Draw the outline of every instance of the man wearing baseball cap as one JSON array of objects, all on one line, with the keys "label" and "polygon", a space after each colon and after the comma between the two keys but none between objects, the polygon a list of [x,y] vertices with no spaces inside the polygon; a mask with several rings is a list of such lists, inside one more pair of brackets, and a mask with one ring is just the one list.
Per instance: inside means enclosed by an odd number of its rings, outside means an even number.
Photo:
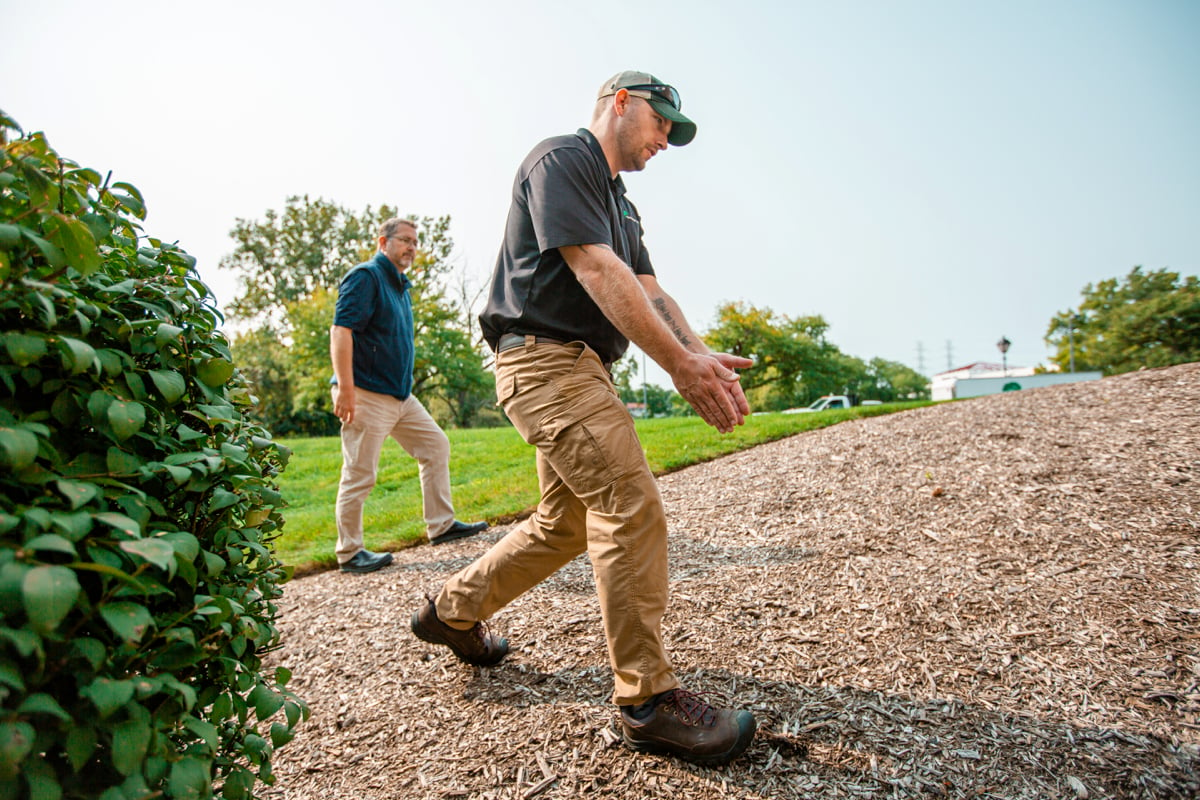
[{"label": "man wearing baseball cap", "polygon": [[647,72],[623,71],[600,86],[589,126],[572,134],[548,138],[533,149],[518,169],[504,236],[487,305],[479,317],[485,338],[494,351],[498,401],[522,436],[535,447],[541,497],[538,508],[479,559],[456,574],[412,616],[412,629],[420,640],[448,646],[462,661],[483,667],[497,664],[508,652],[508,641],[488,631],[485,620],[585,551],[593,565],[624,741],[634,750],[664,752],[703,764],[722,764],[741,754],[752,741],[757,725],[749,711],[718,708],[680,687],[662,640],[661,622],[668,600],[667,525],[662,500],[629,415],[612,384],[611,367],[633,341],[670,374],[677,390],[706,422],[724,433],[743,423],[749,407],[734,369],[752,366],[751,360],[710,351],[685,319],[678,305],[660,286],[643,240],[641,217],[626,195],[620,172],[638,171],[670,145],[684,146],[694,139],[697,125],[682,112],[679,91]]}]

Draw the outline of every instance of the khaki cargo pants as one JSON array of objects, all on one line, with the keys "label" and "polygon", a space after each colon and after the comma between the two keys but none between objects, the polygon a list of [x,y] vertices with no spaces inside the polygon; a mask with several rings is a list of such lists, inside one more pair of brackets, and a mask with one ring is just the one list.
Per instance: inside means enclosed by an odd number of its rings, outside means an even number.
[{"label": "khaki cargo pants", "polygon": [[620,705],[634,704],[679,685],[662,642],[661,623],[668,597],[667,530],[661,497],[629,415],[596,353],[581,343],[546,344],[527,336],[525,345],[498,353],[496,368],[497,396],[504,410],[524,439],[535,446],[541,497],[536,512],[497,543],[488,553],[449,579],[436,599],[438,617],[455,628],[468,629],[477,621],[484,620],[586,550],[593,567],[615,686],[613,700]]}]

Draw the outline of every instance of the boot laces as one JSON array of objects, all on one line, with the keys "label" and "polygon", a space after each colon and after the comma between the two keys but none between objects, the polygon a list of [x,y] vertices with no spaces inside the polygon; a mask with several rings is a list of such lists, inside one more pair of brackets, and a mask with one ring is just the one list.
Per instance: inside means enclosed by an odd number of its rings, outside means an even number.
[{"label": "boot laces", "polygon": [[676,714],[686,725],[710,727],[715,725],[717,718],[717,709],[711,704],[701,698],[706,697],[720,698],[723,696],[713,692],[691,692],[677,687],[669,697],[663,699],[662,705],[673,705],[677,710]]}]

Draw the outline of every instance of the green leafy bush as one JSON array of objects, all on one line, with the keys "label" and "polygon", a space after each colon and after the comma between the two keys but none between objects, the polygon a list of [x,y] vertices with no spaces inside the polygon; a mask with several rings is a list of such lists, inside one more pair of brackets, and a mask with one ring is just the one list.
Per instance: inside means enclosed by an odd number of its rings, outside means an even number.
[{"label": "green leafy bush", "polygon": [[278,643],[275,604],[287,575],[270,545],[282,524],[277,478],[290,454],[244,416],[252,402],[245,382],[233,366],[212,296],[193,271],[194,259],[175,246],[141,235],[144,205],[138,190],[58,157],[41,134],[25,135],[0,112],[0,462],[0,798],[176,798],[252,798],[258,781],[270,783],[272,750],[289,740],[309,709],[286,688],[287,670],[267,670],[262,657]]}]

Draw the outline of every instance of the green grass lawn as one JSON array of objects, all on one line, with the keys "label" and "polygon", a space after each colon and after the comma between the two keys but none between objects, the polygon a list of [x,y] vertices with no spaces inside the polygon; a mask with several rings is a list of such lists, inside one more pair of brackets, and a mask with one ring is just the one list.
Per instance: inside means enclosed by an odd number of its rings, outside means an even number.
[{"label": "green grass lawn", "polygon": [[[458,520],[470,521],[486,519],[494,523],[510,521],[532,510],[539,498],[533,451],[512,428],[450,430],[452,491]],[[286,523],[275,545],[280,559],[301,574],[336,564],[334,507],[341,464],[339,437],[285,439],[293,454],[279,484],[288,505],[284,512]],[[732,433],[722,436],[696,416],[640,420],[635,424],[652,470],[658,475],[777,439],[854,418],[884,414],[928,404],[922,401],[799,414],[766,413],[753,415]],[[366,503],[364,518],[366,547],[375,551],[399,549],[425,539],[416,462],[391,440],[383,448],[377,483]]]}]

